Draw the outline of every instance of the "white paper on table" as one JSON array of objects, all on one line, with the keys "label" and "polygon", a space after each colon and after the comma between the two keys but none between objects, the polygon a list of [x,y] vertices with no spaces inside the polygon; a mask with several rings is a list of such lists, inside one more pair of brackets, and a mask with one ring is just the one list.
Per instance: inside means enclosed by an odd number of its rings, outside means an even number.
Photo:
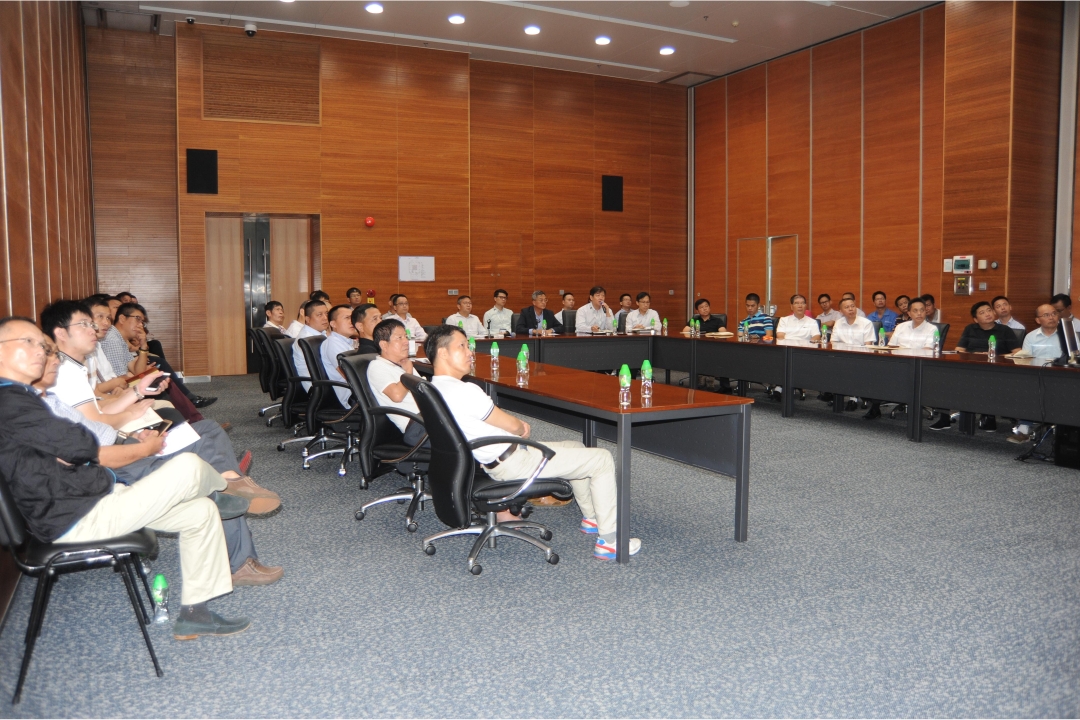
[{"label": "white paper on table", "polygon": [[184,423],[171,427],[168,432],[165,439],[165,443],[160,455],[167,456],[183,450],[192,445],[199,440],[201,436],[194,430],[190,423]]}]

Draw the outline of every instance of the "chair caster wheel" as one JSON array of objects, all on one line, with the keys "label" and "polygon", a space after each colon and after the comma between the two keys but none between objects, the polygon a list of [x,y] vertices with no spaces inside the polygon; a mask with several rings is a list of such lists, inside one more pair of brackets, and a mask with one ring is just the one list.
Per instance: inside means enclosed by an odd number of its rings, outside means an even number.
[{"label": "chair caster wheel", "polygon": [[363,520],[365,516],[365,512],[363,510],[359,510],[354,513],[355,520],[359,521]]},{"label": "chair caster wheel", "polygon": [[425,546],[423,549],[426,555],[433,556],[436,552],[436,547],[430,544]]},{"label": "chair caster wheel", "polygon": [[368,489],[369,485],[369,481],[365,478],[361,478],[359,485],[360,489],[364,490]]},{"label": "chair caster wheel", "polygon": [[396,504],[400,505],[404,505],[406,502],[406,500],[402,499],[400,499],[396,501]]},{"label": "chair caster wheel", "polygon": [[268,427],[272,427],[272,423],[273,421],[274,420],[270,419],[266,421],[266,426]]},{"label": "chair caster wheel", "polygon": [[284,444],[280,444],[276,447],[279,452],[283,452],[285,450],[285,446]]},{"label": "chair caster wheel", "polygon": [[338,476],[341,477],[345,477],[347,472],[345,468],[340,468],[337,472]]},{"label": "chair caster wheel", "polygon": [[411,533],[416,532],[418,528],[418,524],[414,522],[410,522],[407,526],[407,531]]},{"label": "chair caster wheel", "polygon": [[306,460],[302,465],[302,469],[306,470],[310,469],[310,465],[309,465]]},{"label": "chair caster wheel", "polygon": [[559,555],[556,553],[552,553],[547,559],[548,564],[557,565],[560,559]]},{"label": "chair caster wheel", "polygon": [[540,533],[540,537],[542,540],[549,541],[553,536],[552,532],[548,530],[545,530]]},{"label": "chair caster wheel", "polygon": [[482,572],[482,566],[478,564],[474,564],[470,569],[470,573],[475,576],[479,576]]}]

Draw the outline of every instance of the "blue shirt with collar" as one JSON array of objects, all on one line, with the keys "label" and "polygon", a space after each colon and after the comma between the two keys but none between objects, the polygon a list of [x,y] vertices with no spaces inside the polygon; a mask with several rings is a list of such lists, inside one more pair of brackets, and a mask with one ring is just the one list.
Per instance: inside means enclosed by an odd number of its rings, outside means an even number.
[{"label": "blue shirt with collar", "polygon": [[873,322],[880,322],[883,329],[888,333],[892,333],[898,320],[898,314],[888,308],[884,308],[883,310],[868,314],[866,317]]}]

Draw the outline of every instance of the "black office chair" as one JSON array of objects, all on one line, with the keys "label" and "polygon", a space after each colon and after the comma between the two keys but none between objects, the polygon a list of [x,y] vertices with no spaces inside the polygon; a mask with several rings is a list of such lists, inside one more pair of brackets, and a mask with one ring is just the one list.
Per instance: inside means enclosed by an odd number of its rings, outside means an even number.
[{"label": "black office chair", "polygon": [[272,347],[272,342],[285,336],[275,329],[257,328],[249,331],[253,340],[254,345],[261,359],[260,384],[264,392],[268,394],[272,404],[259,410],[259,417],[265,417],[268,411],[276,409],[279,411],[267,418],[266,423],[268,427],[272,426],[273,420],[281,417],[280,406],[286,383],[283,378],[282,370]]},{"label": "black office chair", "polygon": [[562,323],[565,329],[565,333],[572,334],[576,331],[576,309],[562,310]]},{"label": "black office chair", "polygon": [[376,401],[367,378],[368,365],[378,356],[372,354],[339,356],[339,363],[352,390],[356,409],[362,420],[362,427],[356,444],[349,454],[356,454],[360,462],[362,475],[361,488],[366,488],[370,482],[381,476],[395,471],[407,478],[411,484],[363,505],[355,514],[356,520],[362,520],[372,507],[391,502],[410,502],[406,515],[406,529],[411,532],[416,531],[415,515],[432,498],[425,488],[425,478],[431,458],[429,450],[424,445],[427,440],[426,436],[414,446],[406,445],[400,429],[389,419],[391,415],[401,416],[422,424],[422,418],[412,413],[396,408],[380,406]]},{"label": "black office chair", "polygon": [[940,337],[939,348],[941,350],[945,350],[946,346],[946,341],[950,327],[950,323],[939,323],[935,322],[933,323],[938,329]]},{"label": "black office chair", "polygon": [[516,334],[517,327],[520,316],[519,312],[512,313],[511,328],[511,335]]},{"label": "black office chair", "polygon": [[0,546],[8,550],[22,574],[38,579],[26,633],[24,654],[12,705],[20,702],[21,694],[37,639],[40,635],[51,592],[58,575],[108,567],[120,574],[158,677],[163,674],[146,627],[152,621],[139,594],[136,573],[140,577],[149,599],[150,588],[138,556],[156,554],[157,540],[153,530],[145,529],[114,538],[82,543],[40,543],[31,536],[10,492],[6,479],[0,478]]},{"label": "black office chair", "polygon": [[624,334],[627,314],[622,312],[617,319],[617,323],[616,332],[620,334]]},{"label": "black office chair", "polygon": [[[515,443],[539,449],[544,457],[528,479],[514,482],[498,482],[481,470],[472,453],[475,448],[507,443],[506,436],[490,437],[467,441],[438,391],[430,382],[405,374],[402,381],[415,398],[429,432],[431,461],[428,477],[428,488],[437,517],[451,528],[423,539],[423,548],[428,555],[435,555],[434,540],[461,535],[478,535],[468,556],[468,569],[475,576],[483,571],[476,559],[486,543],[495,549],[497,537],[510,537],[525,541],[544,551],[548,563],[557,564],[560,558],[545,541],[551,539],[553,533],[544,526],[524,520],[497,522],[496,513],[508,509],[521,516],[529,499],[551,495],[563,499],[572,498],[572,488],[565,479],[538,479],[538,475],[555,454],[554,450],[530,440],[516,438]],[[540,530],[540,540],[526,533],[525,529]]]},{"label": "black office chair", "polygon": [[281,404],[281,414],[285,427],[292,429],[294,437],[278,444],[277,449],[283,452],[287,445],[301,442],[306,443],[311,440],[311,436],[300,436],[300,429],[304,427],[308,404],[308,394],[300,382],[311,380],[306,376],[302,377],[297,373],[293,359],[293,346],[296,341],[288,336],[272,342],[272,346],[280,366],[284,372],[286,386]]},{"label": "black office chair", "polygon": [[[360,428],[360,419],[352,420],[350,409],[342,405],[333,388],[352,389],[344,382],[329,378],[322,363],[321,348],[326,339],[324,335],[315,335],[298,340],[306,363],[311,381],[308,393],[308,405],[305,419],[307,432],[311,438],[302,452],[303,459],[302,469],[310,469],[310,461],[322,457],[328,457],[340,454],[355,444],[354,435]],[[328,443],[339,443],[341,447],[327,448]],[[311,451],[317,444],[321,450],[313,455]]]},{"label": "black office chair", "polygon": [[1026,329],[1011,328],[1015,335],[1018,342],[1022,345],[1026,337],[1027,333]]},{"label": "black office chair", "polygon": [[879,333],[883,326],[883,323],[880,321],[871,321],[873,326],[874,340],[875,343],[878,343]]},{"label": "black office chair", "polygon": [[727,328],[727,324],[728,318],[727,314],[714,314],[714,316],[718,318],[720,322],[721,327]]}]

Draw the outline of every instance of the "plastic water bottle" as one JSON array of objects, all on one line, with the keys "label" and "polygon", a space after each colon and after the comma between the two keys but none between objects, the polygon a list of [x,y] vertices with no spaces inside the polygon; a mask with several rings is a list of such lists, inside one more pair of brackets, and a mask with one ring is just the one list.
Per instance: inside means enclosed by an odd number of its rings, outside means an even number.
[{"label": "plastic water bottle", "polygon": [[667,337],[668,333],[669,327],[668,319],[665,317],[662,322],[662,335]]},{"label": "plastic water bottle", "polygon": [[410,357],[416,356],[417,352],[417,344],[414,338],[410,329],[406,328],[406,335],[408,339],[408,353]]},{"label": "plastic water bottle", "polygon": [[499,347],[497,342],[492,342],[490,350],[491,362],[491,371],[493,376],[497,376],[499,368]]},{"label": "plastic water bottle", "polygon": [[627,364],[623,364],[620,369],[619,374],[619,403],[621,407],[628,407],[630,404],[631,373]]},{"label": "plastic water bottle", "polygon": [[158,573],[153,579],[151,596],[152,595],[154,607],[154,613],[153,622],[160,624],[169,623],[168,604],[169,589],[167,580],[164,574]]},{"label": "plastic water bottle", "polygon": [[530,355],[527,343],[523,343],[521,347],[520,352],[524,354],[525,359],[528,361]]},{"label": "plastic water bottle", "polygon": [[640,372],[641,380],[641,396],[643,401],[652,397],[653,389],[653,370],[650,361],[646,359],[642,363]]},{"label": "plastic water bottle", "polygon": [[468,345],[470,352],[471,369],[475,373],[476,361],[475,355],[476,351],[476,342],[474,337],[468,337]]},{"label": "plastic water bottle", "polygon": [[743,342],[749,342],[750,340],[749,324],[748,321],[743,321],[742,326],[743,324]]},{"label": "plastic water bottle", "polygon": [[542,335],[546,334],[547,328],[546,318],[541,320],[540,330],[540,334]]},{"label": "plastic water bottle", "polygon": [[878,335],[878,346],[882,347],[886,346],[886,332],[883,327],[879,328]]},{"label": "plastic water bottle", "polygon": [[822,325],[821,339],[821,343],[822,347],[826,346],[829,341],[829,334],[830,328],[826,325]]},{"label": "plastic water bottle", "polygon": [[517,367],[517,376],[516,381],[518,386],[523,387],[528,385],[529,377],[529,362],[525,354],[524,345],[519,352],[516,363]]},{"label": "plastic water bottle", "polygon": [[617,334],[617,328],[618,322],[617,318],[613,315],[612,322],[612,332],[613,334]]},{"label": "plastic water bottle", "polygon": [[941,348],[940,347],[941,343],[940,332],[939,330],[935,328],[933,337],[932,354],[935,357],[939,357]]},{"label": "plastic water bottle", "polygon": [[988,346],[988,362],[994,363],[996,359],[996,337],[992,335],[989,339]]}]

